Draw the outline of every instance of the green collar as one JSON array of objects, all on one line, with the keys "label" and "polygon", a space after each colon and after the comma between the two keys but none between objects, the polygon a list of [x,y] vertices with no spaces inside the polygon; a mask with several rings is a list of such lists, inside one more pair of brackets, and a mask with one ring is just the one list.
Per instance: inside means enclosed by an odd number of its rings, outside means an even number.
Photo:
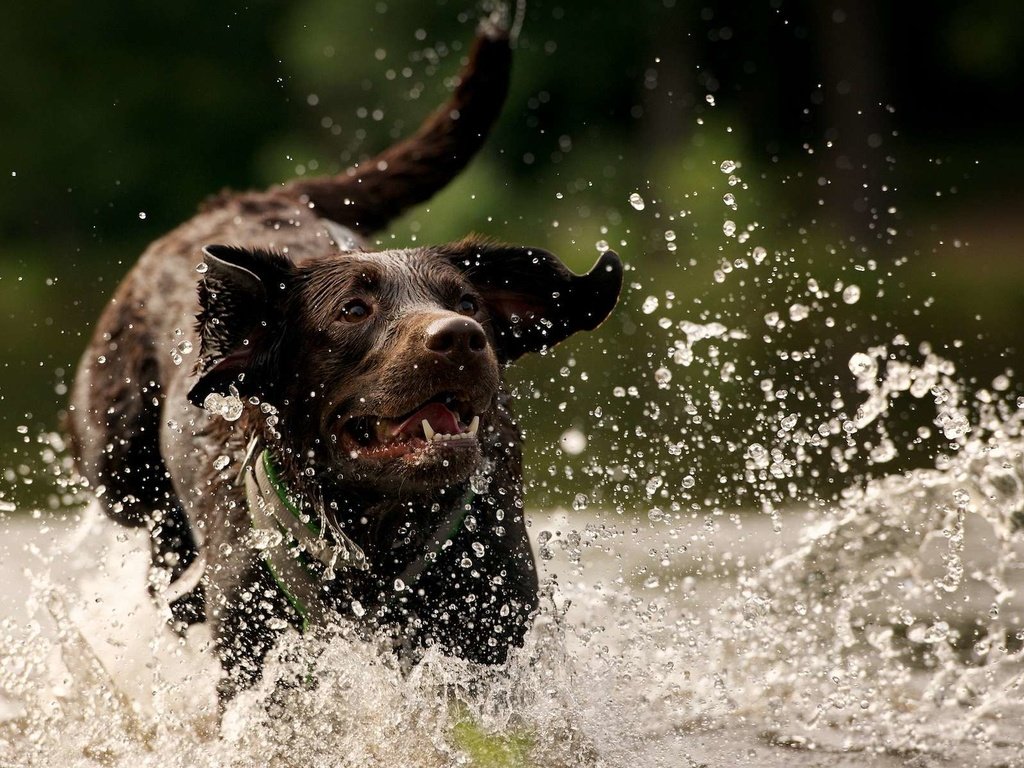
[{"label": "green collar", "polygon": [[[275,583],[300,619],[300,629],[304,633],[311,622],[319,621],[329,612],[328,583],[334,579],[336,569],[369,570],[370,565],[362,549],[319,506],[314,511],[319,518],[315,523],[311,514],[303,512],[302,502],[286,488],[268,450],[264,449],[252,460],[257,448],[253,439],[238,479],[244,482],[249,515],[252,525],[252,544],[259,550]],[[469,511],[476,494],[470,488],[461,501],[446,515],[428,541],[424,552],[412,561],[397,578],[409,589],[454,537]]]}]

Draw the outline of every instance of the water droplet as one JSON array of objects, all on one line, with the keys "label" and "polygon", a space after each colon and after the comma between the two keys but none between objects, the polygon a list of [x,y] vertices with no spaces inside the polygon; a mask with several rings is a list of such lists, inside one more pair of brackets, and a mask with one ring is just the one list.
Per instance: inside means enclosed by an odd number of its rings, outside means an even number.
[{"label": "water droplet", "polygon": [[721,163],[720,168],[721,172],[725,174],[729,174],[736,170],[738,166],[736,162],[732,160],[726,160]]},{"label": "water droplet", "polygon": [[645,314],[652,314],[658,308],[659,304],[658,298],[652,295],[647,297],[644,301],[642,307],[642,312]]},{"label": "water droplet", "polygon": [[209,267],[205,262],[202,262],[196,265],[195,270],[197,273],[204,274],[208,271]]},{"label": "water droplet", "polygon": [[237,395],[231,394],[224,396],[217,393],[211,393],[206,396],[203,405],[204,409],[212,415],[219,416],[228,421],[232,422],[238,420],[242,415],[244,408],[242,401]]},{"label": "water droplet", "polygon": [[473,492],[478,495],[486,493],[490,485],[490,475],[486,472],[476,472],[470,476],[470,487]]},{"label": "water droplet", "polygon": [[635,209],[639,211],[644,210],[645,206],[645,202],[638,192],[633,192],[629,197],[629,202],[631,206]]},{"label": "water droplet", "polygon": [[650,478],[645,485],[645,489],[648,497],[653,496],[662,485],[663,481],[661,477],[654,476]]},{"label": "water droplet", "polygon": [[365,609],[362,605],[358,600],[353,600],[351,603],[351,608],[352,612],[357,618],[365,615]]},{"label": "water droplet", "polygon": [[756,622],[765,617],[770,612],[770,602],[761,597],[756,596],[752,596],[745,601],[742,608],[743,617],[748,622]]},{"label": "water droplet", "polygon": [[968,434],[971,430],[971,425],[969,420],[964,414],[952,409],[943,409],[938,415],[935,420],[936,425],[942,429],[944,436],[949,440],[956,440]]},{"label": "water droplet", "polygon": [[810,315],[810,310],[808,306],[799,303],[795,303],[789,307],[789,316],[792,322],[797,322],[805,319]]},{"label": "water droplet", "polygon": [[660,389],[668,389],[672,378],[672,374],[670,370],[661,366],[654,373],[654,377]]},{"label": "water droplet", "polygon": [[752,257],[755,263],[755,264],[759,265],[763,263],[767,257],[767,253],[766,249],[760,246],[758,246],[753,249],[752,253]]},{"label": "water droplet", "polygon": [[851,356],[848,365],[850,371],[859,379],[875,378],[877,372],[877,363],[873,358],[866,354],[858,352]]},{"label": "water droplet", "polygon": [[220,471],[226,468],[230,463],[230,457],[226,455],[222,455],[213,461],[213,465],[215,470]]},{"label": "water droplet", "polygon": [[860,288],[856,285],[850,284],[844,289],[842,295],[843,301],[847,304],[856,304],[861,295]]},{"label": "water droplet", "polygon": [[603,253],[607,252],[610,248],[609,243],[604,239],[596,241],[595,245],[598,252]]},{"label": "water droplet", "polygon": [[726,220],[723,224],[722,231],[726,236],[731,237],[735,235],[737,227],[735,222],[731,220]]},{"label": "water droplet", "polygon": [[732,193],[725,193],[723,196],[723,203],[728,207],[734,210],[738,208],[735,197]]},{"label": "water droplet", "polygon": [[948,623],[944,621],[938,621],[933,624],[927,626],[917,625],[911,628],[908,633],[908,638],[913,642],[928,644],[933,644],[941,642],[947,638],[950,629]]},{"label": "water droplet", "polygon": [[875,464],[887,463],[893,460],[898,454],[896,447],[892,440],[884,438],[869,452],[870,459]]},{"label": "water droplet", "polygon": [[560,439],[560,444],[563,451],[570,455],[579,455],[587,448],[587,436],[577,428],[570,428],[563,433]]},{"label": "water droplet", "polygon": [[577,493],[574,498],[572,504],[573,509],[577,511],[581,511],[587,508],[589,501],[588,496],[582,493]]},{"label": "water droplet", "polygon": [[284,538],[280,531],[267,529],[253,528],[248,534],[245,539],[246,544],[252,549],[258,551],[264,551],[278,546],[283,542]]},{"label": "water droplet", "polygon": [[398,592],[402,592],[406,589],[406,585],[404,581],[400,578],[396,578],[393,585],[394,591]]}]

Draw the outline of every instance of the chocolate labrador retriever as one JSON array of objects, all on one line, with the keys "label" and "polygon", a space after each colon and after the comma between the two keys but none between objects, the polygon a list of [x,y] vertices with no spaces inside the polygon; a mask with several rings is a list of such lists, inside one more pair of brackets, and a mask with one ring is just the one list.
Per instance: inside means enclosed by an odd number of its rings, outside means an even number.
[{"label": "chocolate labrador retriever", "polygon": [[500,663],[525,634],[537,605],[537,576],[524,522],[520,443],[501,369],[525,353],[546,350],[577,331],[595,329],[613,309],[621,288],[622,266],[615,253],[604,253],[590,272],[578,277],[547,251],[472,238],[446,245],[374,252],[361,239],[443,187],[465,166],[483,142],[506,96],[512,54],[505,24],[483,22],[460,83],[449,100],[413,136],[338,177],[296,181],[264,192],[225,193],[207,202],[196,216],[150,246],[110,300],[79,366],[70,408],[70,430],[77,467],[114,521],[151,532],[154,575],[178,625],[210,621],[224,668],[226,697],[257,678],[266,651],[289,624],[303,631],[337,614],[390,636],[411,657],[428,644],[477,662]]}]

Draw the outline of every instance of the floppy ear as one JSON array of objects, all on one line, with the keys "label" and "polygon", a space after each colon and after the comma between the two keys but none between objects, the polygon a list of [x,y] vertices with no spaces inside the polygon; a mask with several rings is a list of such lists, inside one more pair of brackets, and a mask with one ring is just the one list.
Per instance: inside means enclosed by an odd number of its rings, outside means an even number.
[{"label": "floppy ear", "polygon": [[200,353],[196,368],[199,378],[188,394],[191,403],[201,406],[209,393],[227,394],[231,385],[235,386],[240,394],[249,395],[265,389],[272,381],[281,338],[284,314],[283,305],[294,274],[294,264],[285,256],[262,250],[254,250],[212,244],[203,248],[206,271],[198,287],[201,312],[196,316],[200,343]]},{"label": "floppy ear", "polygon": [[588,273],[575,275],[554,255],[542,249],[471,241],[443,247],[444,256],[466,275],[483,297],[494,331],[500,357],[509,362],[524,354],[550,348],[578,331],[595,329],[610,313],[617,302],[622,283],[622,264],[616,253],[605,251]]}]

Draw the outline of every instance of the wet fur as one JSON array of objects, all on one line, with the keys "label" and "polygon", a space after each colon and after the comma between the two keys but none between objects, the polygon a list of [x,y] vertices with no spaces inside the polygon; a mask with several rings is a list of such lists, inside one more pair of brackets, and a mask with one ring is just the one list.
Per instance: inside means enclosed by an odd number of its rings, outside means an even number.
[{"label": "wet fur", "polygon": [[[369,572],[343,571],[331,586],[336,608],[353,619],[352,602],[362,605],[364,624],[389,632],[399,647],[414,650],[429,643],[478,662],[500,662],[521,641],[536,607],[537,580],[522,511],[521,438],[499,370],[522,354],[550,346],[576,331],[596,327],[616,302],[622,269],[614,254],[606,255],[589,275],[573,276],[550,253],[475,240],[407,251],[368,253],[363,242],[343,244],[333,221],[366,236],[445,185],[475,154],[500,110],[508,85],[510,54],[506,33],[499,27],[484,24],[457,91],[414,136],[340,177],[298,181],[266,192],[222,193],[205,204],[199,214],[147,248],[105,309],[78,368],[68,425],[78,470],[97,492],[108,515],[121,524],[150,529],[154,567],[176,579],[203,551],[208,564],[200,587],[172,607],[178,625],[210,621],[227,675],[222,693],[227,696],[257,678],[263,657],[281,630],[267,627],[275,616],[298,622],[257,552],[244,545],[250,522],[244,494],[232,481],[247,443],[257,433],[274,452],[291,490],[324,502],[374,566]],[[418,475],[414,465],[363,470],[329,444],[333,417],[360,407],[393,414],[449,385],[482,403],[479,455],[471,457],[475,469],[486,468],[490,489],[474,498],[471,525],[463,525],[411,591],[395,596],[394,579],[422,550],[436,520],[466,492],[469,457],[440,480],[436,470]],[[410,376],[409,361],[423,355],[423,326],[466,290],[478,295],[489,346],[468,371],[437,365],[421,376]],[[368,280],[394,319],[370,337],[338,322],[342,299]],[[195,272],[207,245],[238,246],[219,251],[233,270],[258,276],[257,288]],[[248,403],[240,420],[231,423],[196,406],[211,392],[224,394],[236,387]],[[171,351],[183,341],[194,349],[177,365]],[[475,543],[484,545],[487,555],[464,567]],[[276,407],[276,425],[250,399]],[[221,471],[213,463],[224,455],[232,462]]]}]

